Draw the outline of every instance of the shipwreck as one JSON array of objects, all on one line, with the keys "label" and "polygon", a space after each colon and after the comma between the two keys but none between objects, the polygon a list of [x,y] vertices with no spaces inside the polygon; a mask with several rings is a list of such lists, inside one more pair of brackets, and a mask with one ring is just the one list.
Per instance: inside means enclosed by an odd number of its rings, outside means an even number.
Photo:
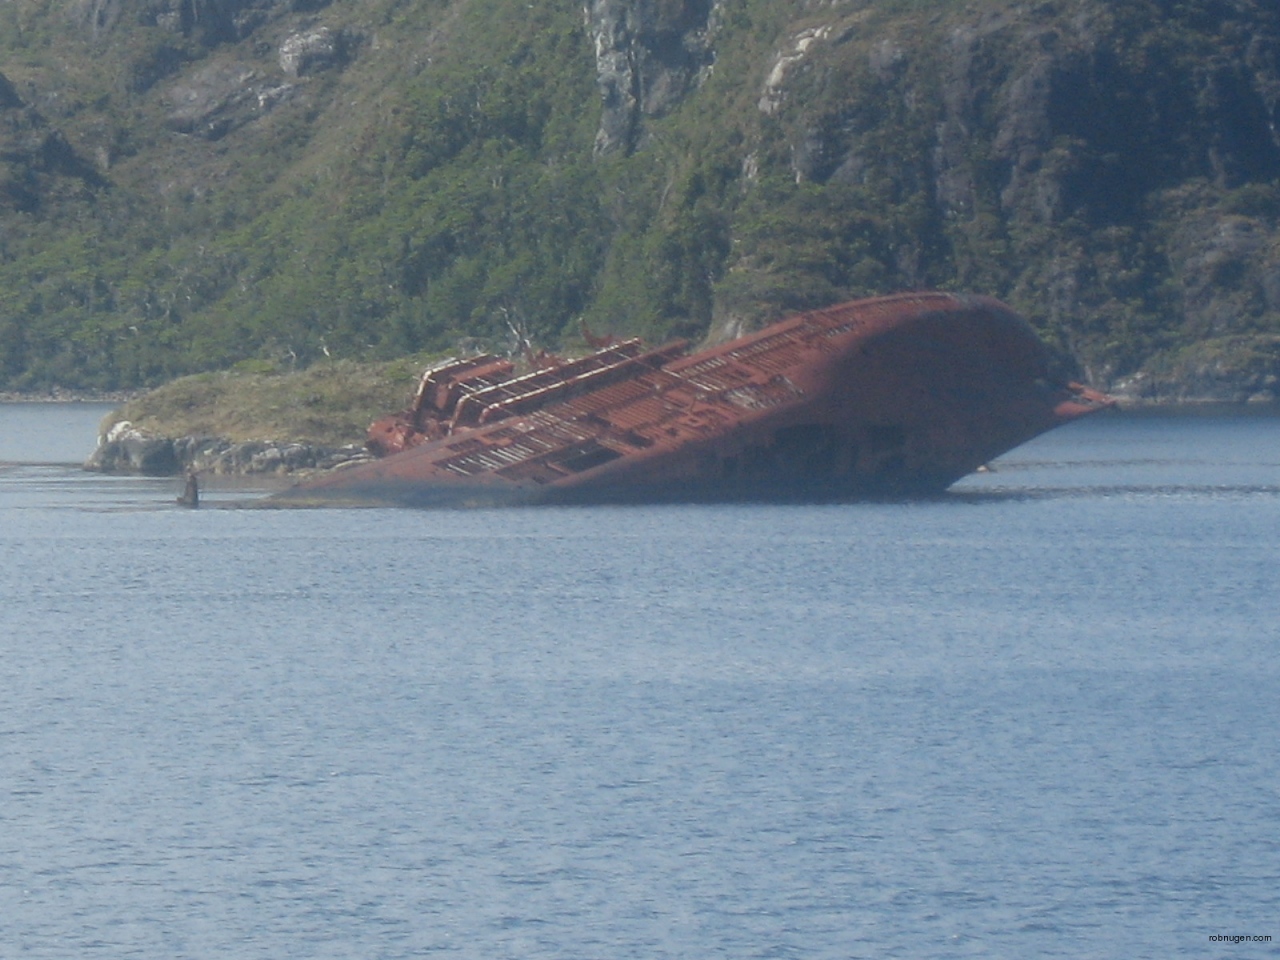
[{"label": "shipwreck", "polygon": [[936,494],[997,456],[1045,431],[1112,404],[1104,394],[1052,376],[1050,354],[1025,319],[990,297],[944,293],[912,293],[860,300],[793,315],[752,334],[691,353],[683,340],[654,348],[636,340],[610,342],[578,360],[551,359],[523,374],[510,359],[489,355],[445,362],[426,370],[407,409],[372,424],[367,445],[380,459],[311,479],[277,495],[294,503],[426,506],[734,500],[827,501]]}]

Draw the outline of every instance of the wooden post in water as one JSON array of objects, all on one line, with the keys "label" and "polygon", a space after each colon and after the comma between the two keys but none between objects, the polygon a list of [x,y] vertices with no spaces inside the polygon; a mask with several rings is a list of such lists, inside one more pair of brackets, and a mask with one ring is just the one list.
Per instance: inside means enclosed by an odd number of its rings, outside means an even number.
[{"label": "wooden post in water", "polygon": [[199,504],[199,486],[196,472],[193,470],[189,470],[186,475],[186,480],[183,492],[178,498],[178,503],[189,508],[198,508]]}]

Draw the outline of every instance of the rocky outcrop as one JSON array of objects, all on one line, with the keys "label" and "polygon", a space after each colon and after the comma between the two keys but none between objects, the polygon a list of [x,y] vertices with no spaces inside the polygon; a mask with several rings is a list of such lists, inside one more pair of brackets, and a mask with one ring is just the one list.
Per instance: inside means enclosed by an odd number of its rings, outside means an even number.
[{"label": "rocky outcrop", "polygon": [[158,437],[137,429],[126,420],[114,425],[85,464],[85,469],[99,472],[166,476],[189,472],[224,475],[285,475],[306,471],[334,469],[344,465],[370,459],[370,453],[355,445],[336,448],[296,442],[255,441],[234,443],[222,438],[193,436],[174,438]]},{"label": "rocky outcrop", "polygon": [[281,44],[278,53],[280,67],[285,74],[296,78],[311,73],[341,65],[345,59],[347,46],[345,36],[324,26],[318,26],[289,35]]},{"label": "rocky outcrop", "polygon": [[634,151],[642,135],[644,118],[662,116],[703,80],[715,61],[713,41],[719,0],[676,0],[667,3],[656,0],[588,0],[583,9],[588,31],[594,46],[597,76],[603,107],[595,147],[597,154]]},{"label": "rocky outcrop", "polygon": [[110,473],[135,473],[157,476],[171,475],[179,471],[180,465],[175,454],[172,440],[152,436],[137,430],[126,420],[114,425],[106,436],[101,438],[98,447],[85,464],[85,468]]},{"label": "rocky outcrop", "polygon": [[[298,83],[262,73],[260,69],[244,63],[218,60],[188,74],[168,88],[164,95],[171,108],[165,123],[171,130],[215,140],[255,120],[296,96],[299,90]],[[281,71],[293,80],[327,69],[339,67],[346,62],[349,47],[345,34],[321,25],[289,34],[280,44],[277,57]]]},{"label": "rocky outcrop", "polygon": [[1111,389],[1122,402],[1141,405],[1169,405],[1219,403],[1234,404],[1280,404],[1280,335],[1260,335],[1209,339],[1160,358],[1141,371],[1118,380]]},{"label": "rocky outcrop", "polygon": [[779,110],[785,100],[786,82],[789,71],[795,66],[801,63],[813,45],[828,38],[832,30],[832,25],[828,24],[823,26],[807,28],[789,37],[786,46],[774,55],[757,105],[761,112],[768,115],[773,115]]},{"label": "rocky outcrop", "polygon": [[293,96],[296,88],[292,84],[261,76],[255,69],[237,63],[214,63],[203,68],[171,87],[165,95],[172,109],[166,119],[167,126],[174,131],[215,140],[252,121]]}]

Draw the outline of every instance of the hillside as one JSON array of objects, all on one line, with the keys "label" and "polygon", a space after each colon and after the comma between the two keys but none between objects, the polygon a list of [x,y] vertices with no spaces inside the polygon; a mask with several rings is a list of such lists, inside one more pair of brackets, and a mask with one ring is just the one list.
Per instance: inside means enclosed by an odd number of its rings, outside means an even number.
[{"label": "hillside", "polygon": [[127,388],[246,363],[298,370],[320,360],[383,360],[416,352],[534,345],[573,350],[581,326],[648,337],[723,338],[792,310],[859,295],[922,287],[975,290],[1006,298],[1093,384],[1156,396],[1274,396],[1280,362],[1280,8],[1267,0],[1053,0],[1028,4],[986,0],[587,0],[586,5],[486,0],[10,0],[0,6],[0,389]]}]

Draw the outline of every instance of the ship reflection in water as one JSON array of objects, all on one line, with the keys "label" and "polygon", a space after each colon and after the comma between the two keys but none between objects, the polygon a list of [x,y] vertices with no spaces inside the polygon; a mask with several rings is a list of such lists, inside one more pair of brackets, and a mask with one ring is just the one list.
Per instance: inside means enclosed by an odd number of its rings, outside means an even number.
[{"label": "ship reflection in water", "polygon": [[422,506],[732,500],[838,500],[937,493],[988,461],[1047,430],[1112,403],[1100,393],[1052,377],[1048,352],[1027,322],[1006,306],[988,297],[942,293],[913,293],[856,301],[793,316],[756,333],[688,355],[683,341],[652,349],[637,340],[608,344],[580,360],[550,360],[540,369],[518,376],[512,361],[490,355],[445,363],[426,371],[409,408],[372,426],[368,445],[381,459],[305,482],[279,495],[285,502]]}]

